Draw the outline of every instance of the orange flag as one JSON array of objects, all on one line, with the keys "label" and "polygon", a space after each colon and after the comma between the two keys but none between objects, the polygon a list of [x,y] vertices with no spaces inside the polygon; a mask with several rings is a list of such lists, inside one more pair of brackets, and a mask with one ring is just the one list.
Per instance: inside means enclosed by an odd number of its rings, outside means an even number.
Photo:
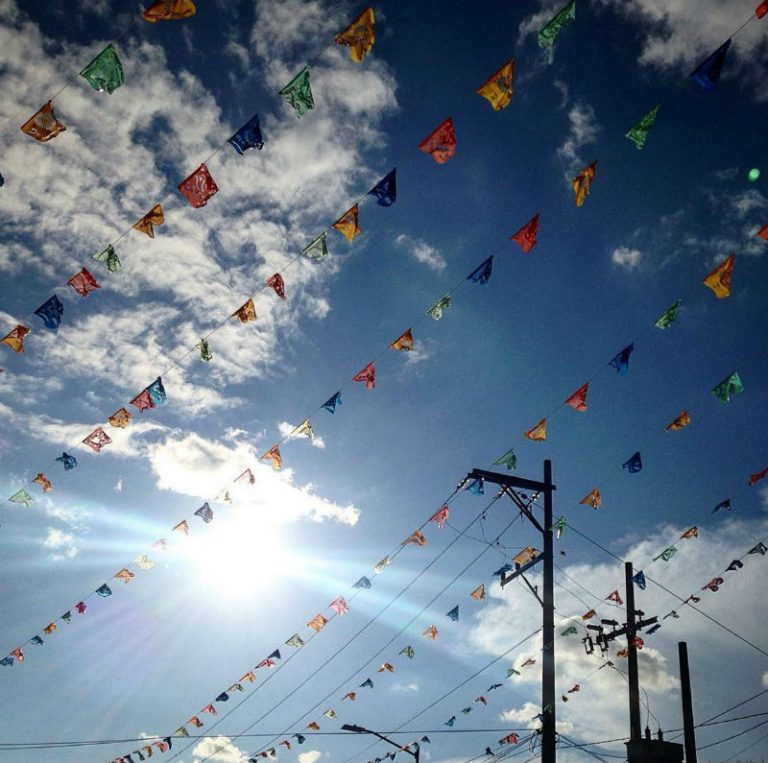
[{"label": "orange flag", "polygon": [[601,505],[602,501],[600,492],[597,487],[592,491],[579,502],[580,504],[589,505],[594,509],[598,509]]},{"label": "orange flag", "polygon": [[691,421],[691,416],[686,412],[682,412],[676,419],[666,426],[665,430],[678,431],[685,427],[689,425]]},{"label": "orange flag", "polygon": [[25,350],[23,346],[25,337],[30,333],[31,329],[19,324],[4,337],[0,339],[0,343],[4,343],[13,349],[17,353],[21,353]]},{"label": "orange flag", "polygon": [[144,20],[154,23],[160,20],[179,20],[188,18],[195,15],[196,11],[196,7],[192,0],[158,0],[142,13]]},{"label": "orange flag", "polygon": [[409,327],[400,337],[390,344],[390,349],[408,351],[413,350],[413,338],[411,329]]},{"label": "orange flag", "polygon": [[546,419],[543,419],[529,430],[524,433],[524,436],[528,439],[538,441],[546,440]]},{"label": "orange flag", "polygon": [[565,401],[565,404],[569,405],[575,410],[582,412],[587,410],[586,400],[589,383],[585,383]]},{"label": "orange flag", "polygon": [[735,256],[733,254],[728,257],[720,264],[704,279],[703,284],[712,290],[719,300],[728,296],[731,294],[731,277],[733,269]]},{"label": "orange flag", "polygon": [[358,225],[359,209],[358,204],[356,204],[342,215],[332,226],[335,229],[344,235],[349,242],[362,232]]},{"label": "orange flag", "polygon": [[51,100],[43,106],[28,120],[21,126],[20,130],[39,142],[46,142],[54,138],[67,128],[54,116],[54,110]]},{"label": "orange flag", "polygon": [[581,207],[590,191],[591,183],[596,174],[596,170],[597,160],[582,170],[572,181],[572,186],[575,196],[575,202],[577,207]]},{"label": "orange flag", "polygon": [[155,238],[154,226],[164,224],[164,214],[161,204],[156,204],[149,212],[132,226],[136,230],[145,234],[151,238]]},{"label": "orange flag", "polygon": [[245,323],[256,320],[256,315],[255,306],[252,298],[249,298],[246,303],[245,303],[232,314],[232,317],[237,317],[241,323]]},{"label": "orange flag", "polygon": [[274,470],[279,470],[282,465],[282,457],[278,445],[275,445],[259,458],[260,461],[265,460],[270,460]]}]

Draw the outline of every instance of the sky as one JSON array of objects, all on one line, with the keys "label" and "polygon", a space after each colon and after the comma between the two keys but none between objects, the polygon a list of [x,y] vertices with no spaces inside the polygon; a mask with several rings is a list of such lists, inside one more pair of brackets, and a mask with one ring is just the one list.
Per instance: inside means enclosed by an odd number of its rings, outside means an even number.
[{"label": "sky", "polygon": [[[768,222],[764,23],[755,18],[734,38],[717,89],[705,92],[686,75],[754,13],[753,0],[577,0],[577,18],[546,51],[537,46],[537,32],[562,6],[548,1],[376,3],[376,44],[360,65],[332,41],[364,8],[316,0],[201,1],[190,19],[146,24],[138,4],[0,1],[0,335],[21,324],[31,328],[22,354],[0,344],[0,493],[7,498],[25,487],[35,502],[0,504],[0,654],[21,647],[26,659],[0,669],[3,722],[0,760],[12,763],[107,763],[186,727],[159,761],[237,763],[275,746],[280,763],[367,763],[393,749],[339,730],[345,722],[387,732],[403,744],[428,734],[421,760],[446,763],[538,756],[528,745],[540,712],[540,604],[520,579],[501,589],[495,571],[542,538],[508,499],[456,488],[473,468],[490,469],[511,448],[518,458],[515,475],[539,480],[550,458],[555,482],[554,512],[569,525],[556,544],[557,718],[562,761],[623,755],[628,730],[625,661],[615,653],[586,655],[584,614],[623,621],[625,611],[605,596],[624,589],[622,559],[648,574],[635,602],[648,615],[669,616],[639,651],[643,723],[673,739],[682,725],[677,642],[688,642],[697,723],[729,711],[697,732],[701,761],[754,760],[768,755],[764,718],[768,675],[763,606],[768,558],[746,552],[768,537],[768,482],[746,483],[767,466],[766,243],[754,234]],[[126,82],[110,95],[92,90],[78,72],[111,41],[122,62]],[[498,113],[474,91],[511,57],[516,61],[514,98]],[[175,186],[205,160],[220,190],[203,208],[189,207]],[[17,129],[50,98],[67,131],[41,145]],[[316,107],[300,118],[277,92],[308,63]],[[441,165],[416,146],[449,115],[456,126],[456,154]],[[225,141],[258,112],[265,146],[239,157]],[[701,281],[731,253],[736,253],[731,296],[719,300]],[[161,375],[168,402],[141,413],[128,403]],[[55,292],[65,306],[62,325],[48,331],[33,311]],[[349,243],[330,226],[358,200],[362,234]],[[167,220],[150,240],[130,227],[161,199]],[[583,207],[575,206],[570,179],[597,159],[597,173]],[[365,194],[395,167],[398,200],[385,208]],[[642,151],[624,136],[655,104],[659,115]],[[526,255],[509,237],[539,212],[538,244]],[[281,657],[224,702],[214,700],[277,649]],[[86,266],[102,286],[84,300],[65,284]],[[745,390],[724,404],[711,389],[736,370]],[[325,229],[330,255],[317,263],[300,250]],[[123,269],[112,274],[92,257],[114,241]],[[81,441],[99,425],[114,441],[96,454]],[[465,277],[493,254],[493,276],[482,286]],[[252,296],[258,320],[243,325],[229,316]],[[608,361],[634,342],[627,374],[617,374]],[[351,379],[372,360],[377,371],[374,390]],[[562,403],[588,381],[587,412]],[[278,442],[284,462],[279,472],[258,458]],[[123,405],[134,414],[124,431],[105,423]],[[448,292],[453,301],[438,322],[424,312]],[[679,298],[678,319],[664,331],[653,324]],[[263,284],[276,271],[286,280],[285,301]],[[547,417],[547,441],[529,441],[522,434]],[[410,326],[415,340],[409,353],[388,348]],[[597,486],[603,498],[597,511],[579,502]],[[429,519],[448,501],[450,517],[441,530]],[[664,428],[685,410],[692,423],[678,432]],[[631,475],[621,466],[637,451],[644,469]],[[204,362],[195,346],[208,333],[212,360]],[[31,480],[42,471],[54,485],[45,495]],[[315,441],[291,434],[308,417]],[[69,472],[54,460],[64,451],[79,461]],[[351,608],[340,617],[328,605],[341,595]],[[321,407],[338,390],[342,401],[333,415]],[[193,515],[206,501],[214,513],[210,524]],[[330,621],[317,633],[306,625],[319,613]],[[421,527],[427,544],[402,543]],[[143,571],[135,560],[146,552],[155,567]],[[724,579],[719,591],[700,590],[716,576]],[[126,584],[113,576],[125,567],[136,575]],[[369,591],[352,587],[362,575],[373,580]],[[307,643],[298,649],[285,644],[296,633]],[[526,578],[540,589],[540,564]],[[521,744],[498,745],[513,730]],[[171,529],[186,518],[189,536]],[[486,599],[469,596],[484,583]]]}]

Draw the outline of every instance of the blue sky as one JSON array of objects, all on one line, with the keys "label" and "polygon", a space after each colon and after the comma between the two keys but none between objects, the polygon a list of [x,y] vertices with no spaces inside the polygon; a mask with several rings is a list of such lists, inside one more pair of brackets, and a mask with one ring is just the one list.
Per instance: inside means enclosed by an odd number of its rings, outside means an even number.
[{"label": "blue sky", "polygon": [[[751,2],[703,0],[578,1],[577,17],[548,52],[538,50],[536,35],[558,4],[498,2],[480,12],[461,2],[376,4],[377,42],[360,66],[330,42],[363,8],[344,3],[302,2],[206,3],[190,20],[146,25],[137,8],[102,0],[75,14],[67,4],[0,1],[0,173],[0,334],[20,323],[32,327],[23,355],[0,345],[0,488],[7,497],[26,484],[36,503],[0,506],[2,654],[24,644],[25,662],[1,671],[4,723],[0,743],[166,737],[278,647],[284,662],[218,708],[229,714],[209,737],[177,741],[161,761],[236,763],[317,721],[326,733],[353,722],[384,731],[404,727],[403,742],[434,729],[424,760],[459,763],[496,746],[505,729],[533,729],[540,710],[538,604],[522,584],[500,589],[492,574],[523,547],[541,543],[507,503],[460,492],[451,503],[450,527],[426,526],[427,546],[409,546],[355,599],[351,585],[434,514],[466,474],[515,448],[520,475],[538,479],[548,457],[558,486],[554,510],[573,526],[558,543],[558,631],[594,606],[603,618],[621,615],[603,599],[622,584],[622,567],[577,530],[686,598],[768,535],[768,490],[747,478],[768,466],[766,443],[766,244],[753,234],[768,221],[764,157],[764,21],[754,20],[734,39],[718,90],[706,93],[685,76],[754,11]],[[736,636],[651,584],[636,597],[647,614],[681,611],[645,642],[640,669],[654,728],[678,729],[677,641],[690,643],[697,720],[704,720],[768,687],[761,597],[767,562],[754,554],[699,606]],[[579,638],[558,638],[558,694],[582,686],[557,708],[565,761],[586,758],[565,740],[595,741],[627,736],[623,676],[583,653]],[[152,241],[132,231],[115,245],[124,269],[113,275],[91,259],[169,192],[257,111],[266,145],[241,157],[226,147],[208,163],[221,191],[202,209],[192,209],[175,191],[164,202],[166,221]],[[356,737],[308,735],[304,745],[278,749],[282,763],[364,762],[387,752]],[[350,245],[329,226],[394,166],[399,199],[389,208],[360,204],[361,235]],[[40,751],[3,749],[3,761],[110,761],[142,746],[128,742]],[[125,69],[125,84],[108,97],[75,75],[110,41]],[[162,373],[169,400],[118,432],[104,422]],[[473,91],[510,57],[516,58],[515,96],[509,107],[497,113]],[[17,128],[64,85],[53,106],[68,130],[48,144],[36,144]],[[308,62],[317,107],[300,120],[276,93]],[[759,728],[701,752],[706,761],[765,756],[768,744]],[[449,115],[457,128],[458,152],[441,166],[415,146]],[[285,643],[341,594],[352,606],[296,653]],[[35,645],[25,642],[105,582],[115,591]],[[717,263],[736,251],[732,296],[719,301],[700,282]],[[259,320],[244,326],[231,320],[210,337],[211,363],[187,351],[253,295]],[[61,329],[48,332],[31,312],[55,291],[66,306]],[[569,179],[597,158],[597,176],[584,207],[575,208]],[[645,148],[640,152],[623,134],[656,104],[662,106]],[[540,211],[538,245],[526,255],[508,237]],[[83,301],[65,284],[85,264],[103,288]],[[758,718],[700,729],[700,745],[711,744],[760,722]],[[321,264],[294,258],[324,228],[332,255]],[[709,390],[736,369],[745,392],[724,405]],[[98,455],[78,443],[101,424],[115,440]],[[492,253],[494,276],[483,287],[462,279]],[[578,413],[560,403],[589,380],[588,412]],[[633,340],[629,374],[620,377],[606,364]],[[376,389],[366,390],[350,378],[376,357]],[[387,345],[412,325],[416,343],[412,353],[394,353]],[[677,299],[684,300],[677,321],[664,332],[652,324]],[[285,468],[277,473],[257,458],[279,441]],[[449,290],[454,302],[438,323],[423,313]],[[310,415],[318,440],[289,439],[290,430]],[[285,267],[286,302],[261,286]],[[548,441],[527,442],[521,434],[547,416]],[[598,512],[578,503],[597,485],[604,497]],[[46,496],[28,482],[42,470],[55,486]],[[685,409],[693,423],[678,433],[663,428]],[[318,408],[340,388],[343,402],[333,416]],[[216,515],[209,526],[191,514],[207,500]],[[620,467],[637,450],[644,470],[630,476]],[[52,460],[66,449],[79,465],[67,473]],[[126,565],[137,574],[128,586],[110,578]],[[650,561],[672,543],[679,552],[670,562]],[[253,487],[231,481],[248,467],[257,479]],[[156,567],[141,572],[133,560],[145,551]],[[191,516],[189,539],[170,529]],[[468,596],[482,582],[489,591],[485,602]],[[739,714],[763,712],[764,699],[746,705]],[[677,540],[693,524],[701,530],[697,540]],[[421,634],[432,623],[441,633],[434,643]],[[170,540],[165,555],[150,548],[160,537]],[[727,497],[734,511],[709,513]],[[621,742],[593,749],[621,755]],[[397,654],[409,643],[417,653],[412,661]],[[528,657],[538,662],[506,680]],[[459,623],[444,614],[459,604]],[[357,689],[370,674],[375,690]],[[396,672],[375,672],[387,660]]]}]

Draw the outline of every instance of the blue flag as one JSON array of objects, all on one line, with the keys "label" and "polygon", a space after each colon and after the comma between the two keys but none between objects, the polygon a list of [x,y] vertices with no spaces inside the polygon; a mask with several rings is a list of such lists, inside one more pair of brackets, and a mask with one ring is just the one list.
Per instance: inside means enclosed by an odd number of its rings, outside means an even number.
[{"label": "blue flag", "polygon": [[37,635],[36,635],[32,637],[31,642],[32,643],[38,645],[42,645],[44,642],[42,638]]},{"label": "blue flag", "polygon": [[726,499],[715,506],[711,513],[715,513],[721,509],[729,510],[730,512],[731,508],[731,503],[730,499]]},{"label": "blue flag", "polygon": [[493,573],[494,577],[495,576],[503,577],[507,572],[511,572],[513,570],[513,566],[509,563],[507,563]]},{"label": "blue flag", "polygon": [[429,737],[427,736],[422,736],[419,741],[422,743],[432,744],[431,743],[431,741]]},{"label": "blue flag", "polygon": [[331,414],[335,414],[336,406],[342,404],[341,395],[340,390],[322,405],[322,408],[327,409]]},{"label": "blue flag", "polygon": [[484,482],[482,478],[471,481],[469,485],[464,488],[475,495],[484,495]]},{"label": "blue flag", "polygon": [[491,276],[492,272],[493,254],[471,273],[467,277],[467,279],[482,285],[487,283]]},{"label": "blue flag", "polygon": [[263,149],[264,142],[260,127],[259,116],[257,113],[241,127],[237,131],[234,135],[228,139],[228,143],[233,147],[238,154],[243,155],[245,151],[255,148],[259,150]]},{"label": "blue flag", "polygon": [[96,594],[102,598],[106,598],[112,595],[112,591],[107,584],[104,584],[96,590]]},{"label": "blue flag", "polygon": [[150,398],[155,405],[161,405],[165,403],[166,399],[166,393],[160,376],[151,384],[147,388]]},{"label": "blue flag", "polygon": [[364,589],[371,589],[371,581],[367,577],[363,576],[354,584],[353,588]]},{"label": "blue flag", "polygon": [[56,458],[55,461],[63,463],[65,470],[71,470],[77,466],[77,461],[75,457],[63,452],[61,457]]},{"label": "blue flag", "polygon": [[643,467],[640,452],[635,452],[621,467],[626,470],[630,473],[636,473],[641,471]]},{"label": "blue flag", "polygon": [[300,734],[296,733],[298,734],[294,734],[292,738],[296,739],[298,744],[302,744],[306,741],[306,737],[304,735]]},{"label": "blue flag", "polygon": [[396,168],[392,168],[394,169],[389,173],[372,188],[367,194],[377,197],[377,204],[381,206],[390,206],[395,203],[397,194],[396,183]]},{"label": "blue flag", "polygon": [[46,328],[54,330],[58,328],[61,323],[64,307],[58,297],[55,294],[34,311],[43,321]]},{"label": "blue flag", "polygon": [[0,666],[12,666],[14,661],[14,657],[7,656],[0,660]]},{"label": "blue flag", "polygon": [[360,688],[373,688],[374,686],[373,681],[369,678],[367,678],[364,682],[360,684]]},{"label": "blue flag", "polygon": [[627,372],[630,356],[634,350],[634,342],[619,352],[610,362],[609,365],[615,368],[618,373],[623,375]]},{"label": "blue flag", "polygon": [[726,56],[728,50],[731,44],[730,38],[724,43],[692,72],[689,76],[703,88],[711,91],[715,89],[720,78],[721,72]]},{"label": "blue flag", "polygon": [[458,605],[457,605],[445,614],[454,622],[459,620],[459,609]]},{"label": "blue flag", "polygon": [[229,695],[225,692],[220,693],[215,699],[216,702],[224,702],[228,701],[229,697]]},{"label": "blue flag", "polygon": [[453,727],[454,724],[456,720],[456,716],[453,716],[443,724],[449,727]]},{"label": "blue flag", "polygon": [[206,501],[199,509],[194,512],[195,516],[200,517],[206,524],[211,522],[213,518],[213,514],[212,510]]},{"label": "blue flag", "polygon": [[636,573],[633,578],[634,583],[642,590],[646,590],[646,580],[642,570]]}]

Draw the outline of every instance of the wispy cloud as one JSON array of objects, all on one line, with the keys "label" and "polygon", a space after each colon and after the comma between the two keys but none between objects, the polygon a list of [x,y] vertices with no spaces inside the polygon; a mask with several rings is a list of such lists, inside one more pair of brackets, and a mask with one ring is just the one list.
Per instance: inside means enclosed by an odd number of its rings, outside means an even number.
[{"label": "wispy cloud", "polygon": [[567,179],[569,180],[590,161],[584,157],[581,150],[585,147],[596,142],[600,129],[593,107],[584,101],[580,100],[572,104],[568,111],[569,129],[567,137],[557,150],[558,157],[565,166]]},{"label": "wispy cloud", "polygon": [[446,261],[442,254],[437,249],[421,239],[413,238],[405,234],[401,234],[396,237],[395,242],[398,246],[405,248],[416,261],[424,264],[434,270],[439,272],[445,269],[447,265]]},{"label": "wispy cloud", "polygon": [[75,557],[79,551],[77,544],[75,535],[58,529],[49,527],[47,535],[43,541],[43,546],[51,551],[48,556],[51,560],[58,561]]},{"label": "wispy cloud", "polygon": [[642,252],[638,249],[623,246],[614,249],[611,255],[612,262],[617,266],[629,271],[633,271],[639,267],[643,258]]}]

